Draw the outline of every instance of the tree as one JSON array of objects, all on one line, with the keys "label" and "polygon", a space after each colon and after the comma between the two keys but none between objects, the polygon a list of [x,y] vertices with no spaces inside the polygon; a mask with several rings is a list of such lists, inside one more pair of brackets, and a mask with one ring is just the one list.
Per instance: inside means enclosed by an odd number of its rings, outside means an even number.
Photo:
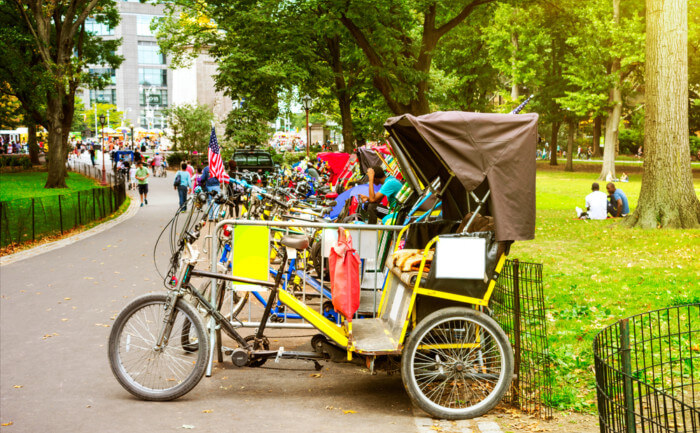
[{"label": "tree", "polygon": [[122,125],[124,117],[124,111],[118,111],[116,106],[112,104],[102,103],[93,103],[89,109],[86,109],[81,101],[76,101],[76,107],[74,112],[73,131],[80,131],[87,129],[95,130],[96,134],[101,134],[101,125],[99,119],[101,115],[105,115],[105,127],[107,127],[115,129]]},{"label": "tree", "polygon": [[645,135],[645,152],[644,169],[638,206],[634,213],[625,220],[625,225],[646,228],[696,228],[700,223],[700,202],[694,191],[688,146],[688,60],[687,51],[688,19],[687,0],[646,0],[646,56],[645,89],[646,102]]},{"label": "tree", "polygon": [[395,114],[411,113],[415,115],[430,113],[431,71],[433,59],[442,39],[480,8],[495,0],[476,0],[455,2],[443,1],[402,1],[396,0],[380,2],[369,0],[333,1],[333,12],[352,37],[357,45],[362,51],[371,71],[373,84],[385,100],[390,110]]},{"label": "tree", "polygon": [[[576,25],[576,16],[571,13],[572,9],[568,3],[555,7],[544,6],[536,3],[531,4],[525,9],[521,8],[516,15],[511,4],[503,3],[498,7],[492,24],[484,32],[495,66],[504,78],[504,83],[515,79],[521,87],[536,96],[526,109],[540,113],[542,121],[551,125],[551,134],[549,142],[550,165],[557,165],[558,140],[560,127],[565,120],[566,107],[562,105],[562,98],[575,89],[566,74],[569,48],[567,41]],[[518,35],[517,51],[513,49],[513,33]],[[512,84],[507,91],[508,95],[512,94]],[[512,106],[519,101],[511,101]]]},{"label": "tree", "polygon": [[173,131],[173,136],[169,137],[173,140],[174,146],[174,150],[187,152],[190,156],[193,152],[206,153],[210,135],[211,128],[214,117],[212,109],[209,106],[186,104],[170,106],[165,112],[168,119],[168,123]]},{"label": "tree", "polygon": [[[28,42],[31,46],[30,52],[39,56],[35,67],[42,73],[29,77],[29,83],[36,86],[39,78],[44,96],[40,99],[45,107],[44,116],[27,110],[40,124],[42,119],[48,132],[49,153],[47,158],[48,172],[45,188],[65,188],[67,144],[74,113],[76,91],[82,85],[93,82],[94,78],[83,71],[88,64],[107,64],[116,68],[123,59],[115,54],[120,40],[104,40],[86,31],[85,20],[95,13],[96,20],[112,27],[118,23],[119,17],[114,0],[75,0],[45,3],[41,0],[13,0],[1,4],[3,15],[17,15],[18,19],[8,24],[18,37],[4,42],[16,52],[26,48]],[[13,88],[27,87],[27,82],[10,82]],[[12,80],[22,80],[22,73]],[[25,59],[24,55],[15,59]]]}]

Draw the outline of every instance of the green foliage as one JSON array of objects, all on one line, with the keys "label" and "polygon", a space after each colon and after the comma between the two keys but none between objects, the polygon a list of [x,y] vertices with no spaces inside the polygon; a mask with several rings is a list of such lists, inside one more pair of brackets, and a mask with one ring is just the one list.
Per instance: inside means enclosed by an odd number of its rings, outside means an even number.
[{"label": "green foliage", "polygon": [[172,106],[165,110],[165,114],[168,119],[168,123],[173,131],[173,135],[168,137],[173,141],[173,150],[179,151],[205,153],[210,139],[211,127],[214,116],[210,107],[203,105],[182,104]]},{"label": "green foliage", "polygon": [[691,154],[691,155],[696,156],[700,150],[700,137],[693,135],[689,137],[690,150]]},{"label": "green foliage", "polygon": [[[29,155],[0,155],[0,168],[7,167],[20,167],[24,169],[28,169],[32,168],[32,164]],[[7,187],[3,184],[3,188]]]},{"label": "green foliage", "polygon": [[81,99],[75,101],[75,111],[72,130],[80,132],[89,129],[93,131],[97,128],[96,134],[101,134],[101,129],[100,116],[105,115],[105,128],[110,127],[115,129],[123,124],[124,115],[124,111],[118,111],[116,106],[112,104],[98,103],[93,103],[89,109],[86,109]]},{"label": "green foliage", "polygon": [[267,122],[267,118],[263,112],[253,105],[244,104],[243,107],[230,111],[226,120],[226,137],[237,146],[251,146],[255,147],[264,145],[268,142],[274,132]]},{"label": "green foliage", "polygon": [[644,137],[643,130],[637,129],[619,128],[619,154],[636,155],[638,148],[644,144]]}]

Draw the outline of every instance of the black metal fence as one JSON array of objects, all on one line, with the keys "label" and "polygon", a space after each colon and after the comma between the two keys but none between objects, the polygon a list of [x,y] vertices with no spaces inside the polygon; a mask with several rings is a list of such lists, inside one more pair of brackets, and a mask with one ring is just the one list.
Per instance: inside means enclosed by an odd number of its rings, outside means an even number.
[{"label": "black metal fence", "polygon": [[[74,228],[108,216],[119,208],[126,198],[126,191],[123,179],[119,176],[109,173],[108,181],[112,184],[107,187],[100,187],[53,196],[17,199],[0,202],[0,248],[12,244],[33,241],[52,235],[61,234]],[[89,176],[101,179],[101,172],[92,168],[90,164],[82,164],[74,163],[72,168]]]},{"label": "black metal fence", "polygon": [[546,419],[552,418],[552,409],[548,404],[551,399],[553,382],[547,335],[546,317],[541,264],[522,262],[515,260],[507,260],[499,278],[493,294],[491,307],[493,316],[509,337],[514,352],[515,364],[515,375],[510,390],[503,400],[518,407],[525,412]]},{"label": "black metal fence", "polygon": [[593,347],[595,362],[597,397],[601,432],[619,432],[623,433],[646,432],[700,432],[700,304],[691,304],[652,311],[623,319],[601,331],[595,338]]}]

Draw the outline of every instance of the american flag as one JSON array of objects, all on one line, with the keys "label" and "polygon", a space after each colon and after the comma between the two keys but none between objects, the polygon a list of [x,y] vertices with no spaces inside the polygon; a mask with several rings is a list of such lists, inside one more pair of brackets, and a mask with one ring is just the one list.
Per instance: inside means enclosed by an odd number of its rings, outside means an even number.
[{"label": "american flag", "polygon": [[220,182],[229,183],[230,179],[224,168],[220,152],[220,147],[218,144],[214,127],[212,127],[208,151],[209,168],[210,174],[216,177]]}]

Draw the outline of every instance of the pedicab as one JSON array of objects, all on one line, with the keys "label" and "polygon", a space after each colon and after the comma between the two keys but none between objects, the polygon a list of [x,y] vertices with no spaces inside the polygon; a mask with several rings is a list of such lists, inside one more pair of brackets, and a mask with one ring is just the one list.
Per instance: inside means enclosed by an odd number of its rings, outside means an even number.
[{"label": "pedicab", "polygon": [[[508,389],[513,375],[513,355],[507,336],[489,313],[489,301],[513,241],[534,239],[535,220],[535,150],[538,115],[486,114],[458,112],[442,112],[416,117],[408,114],[388,119],[385,126],[404,177],[417,194],[429,190],[441,199],[443,219],[390,228],[399,230],[392,255],[387,258],[387,275],[375,318],[353,318],[359,302],[355,279],[359,260],[348,236],[349,225],[327,224],[323,227],[338,229],[338,243],[332,248],[333,304],[345,319],[341,323],[333,322],[284,289],[281,282],[289,253],[308,249],[309,237],[288,235],[278,241],[283,246],[279,270],[273,282],[217,272],[195,269],[199,254],[193,245],[206,221],[184,228],[171,263],[176,270],[167,294],[148,294],[131,302],[118,316],[111,331],[108,350],[111,368],[119,383],[134,396],[147,400],[171,400],[186,394],[201,380],[213,356],[218,328],[239,344],[231,353],[231,361],[237,367],[260,367],[267,359],[300,359],[312,361],[319,368],[319,360],[329,358],[331,350],[342,350],[348,358],[362,360],[371,368],[385,361],[400,361],[401,379],[412,402],[432,416],[451,420],[478,417],[494,407]],[[269,299],[254,335],[243,338],[212,302],[189,283],[192,276],[259,285],[269,290]],[[278,300],[322,333],[312,341],[314,352],[271,350],[264,334],[270,315],[270,306]],[[216,225],[209,253],[217,258],[216,238],[224,226],[272,224],[267,221],[224,220]],[[209,324],[188,301],[187,297],[196,298]],[[201,206],[207,201],[199,197],[196,205]],[[486,230],[474,231],[477,224]]]}]

